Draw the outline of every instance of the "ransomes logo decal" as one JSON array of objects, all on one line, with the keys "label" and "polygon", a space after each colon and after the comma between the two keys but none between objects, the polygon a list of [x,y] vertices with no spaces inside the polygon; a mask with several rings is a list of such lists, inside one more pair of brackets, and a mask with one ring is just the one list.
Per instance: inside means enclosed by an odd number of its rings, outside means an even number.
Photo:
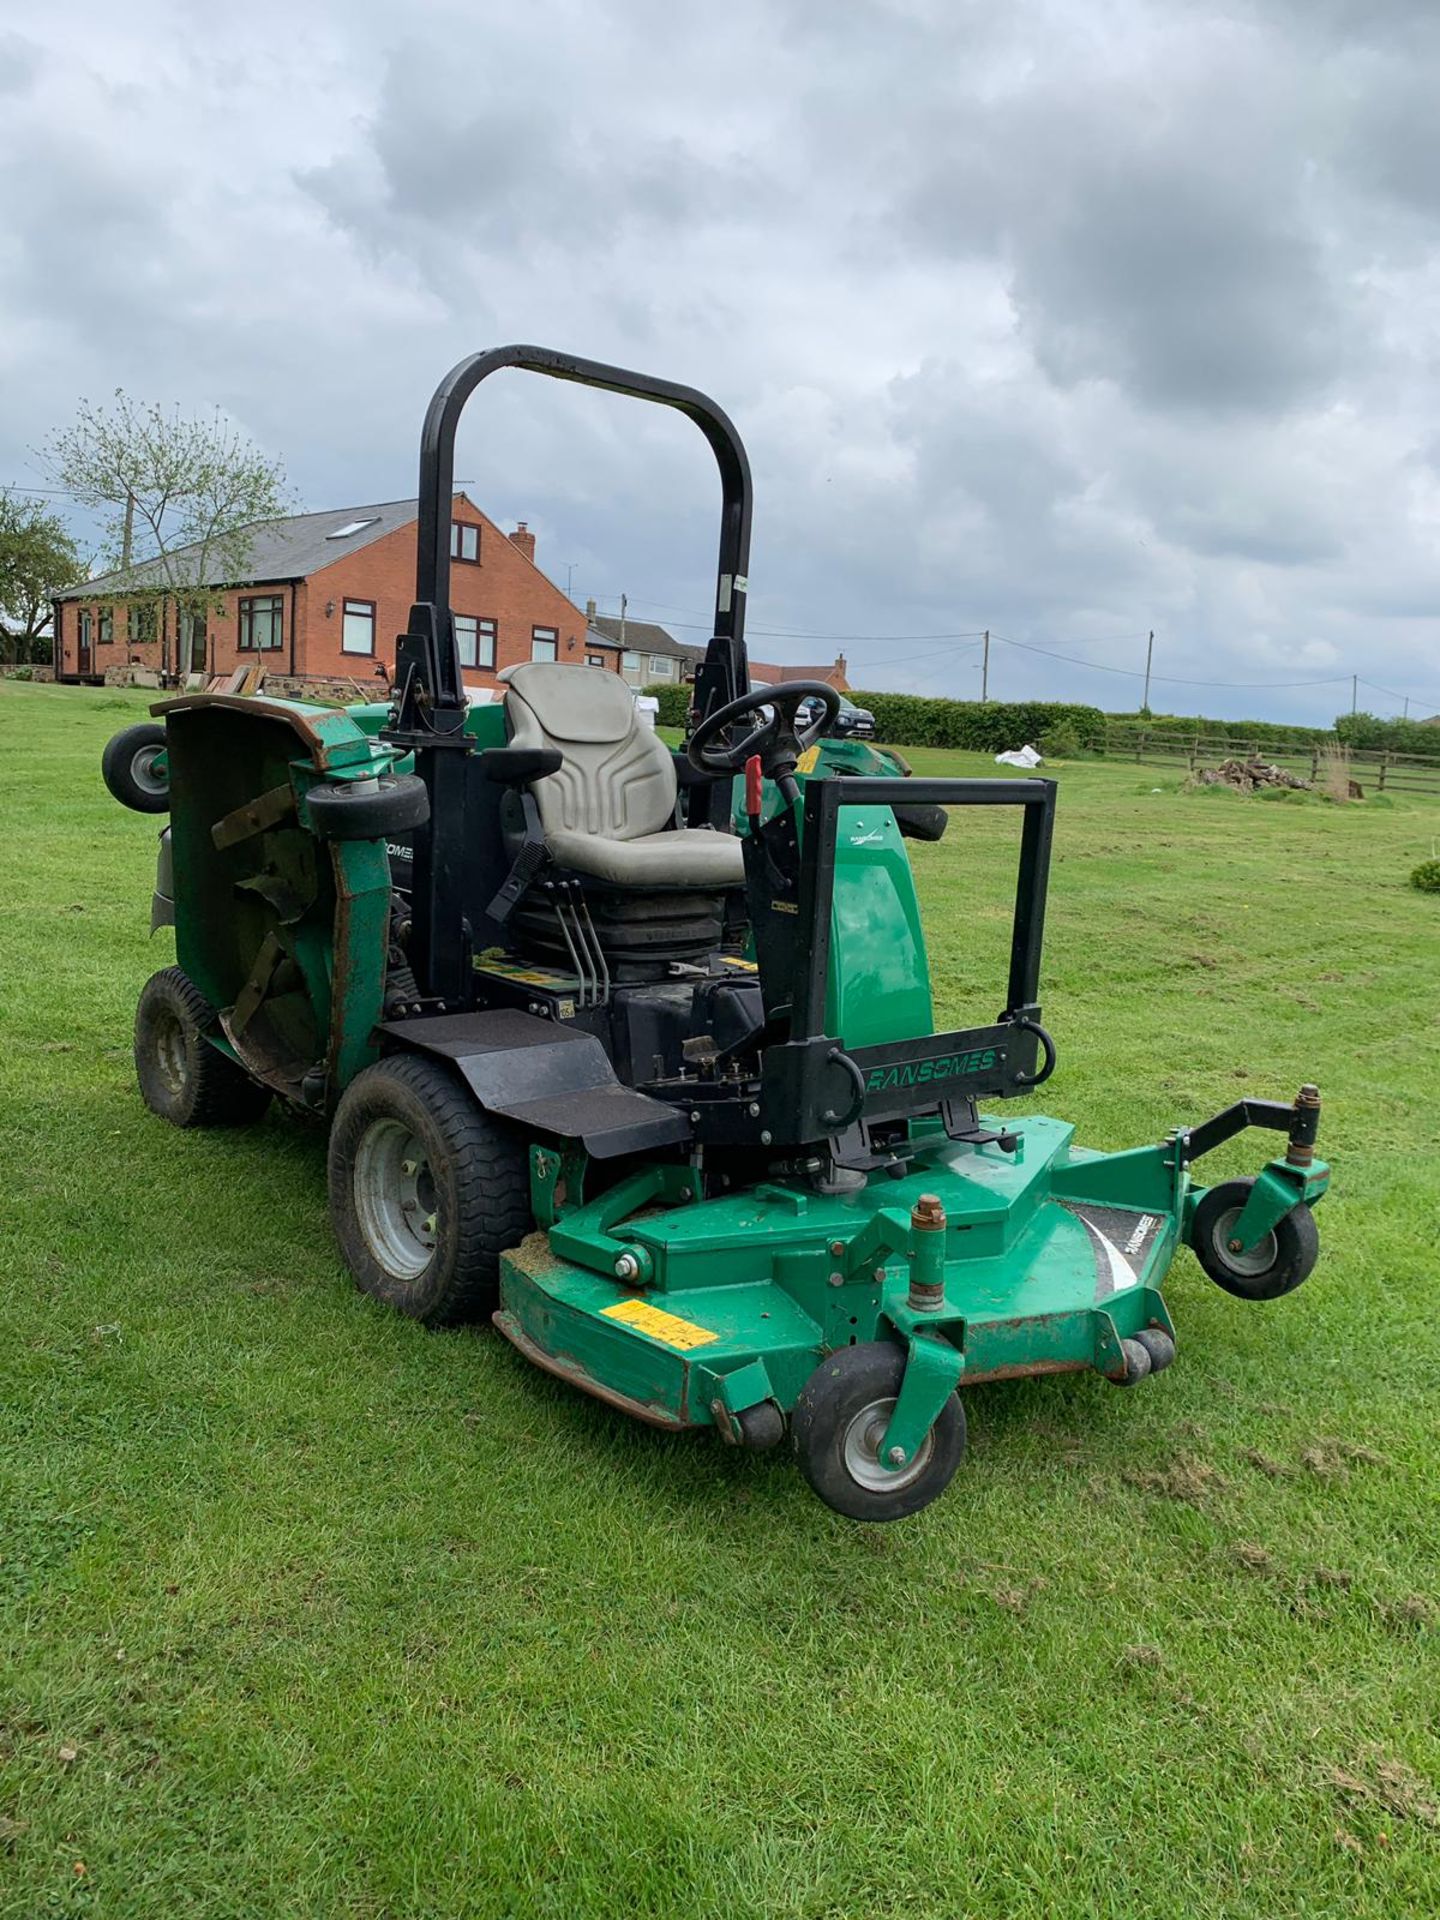
[{"label": "ransomes logo decal", "polygon": [[996,1064],[995,1048],[984,1048],[895,1065],[882,1064],[871,1068],[866,1083],[867,1094],[927,1084],[953,1077],[983,1072]]}]

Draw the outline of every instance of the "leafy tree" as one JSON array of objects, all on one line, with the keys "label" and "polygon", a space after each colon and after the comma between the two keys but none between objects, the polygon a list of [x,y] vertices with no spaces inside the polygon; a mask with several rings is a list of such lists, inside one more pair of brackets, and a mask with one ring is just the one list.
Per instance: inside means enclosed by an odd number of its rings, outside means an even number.
[{"label": "leafy tree", "polygon": [[180,607],[202,612],[218,604],[218,588],[245,579],[255,531],[286,512],[289,502],[281,462],[265,455],[217,410],[205,420],[134,399],[118,388],[109,407],[81,401],[74,424],[50,437],[40,456],[58,484],[102,516],[104,562],[125,577],[111,591],[125,599],[173,600]]},{"label": "leafy tree", "polygon": [[0,663],[19,664],[48,660],[52,646],[48,634],[52,596],[81,579],[86,571],[84,559],[59,517],[43,505],[0,492]]}]

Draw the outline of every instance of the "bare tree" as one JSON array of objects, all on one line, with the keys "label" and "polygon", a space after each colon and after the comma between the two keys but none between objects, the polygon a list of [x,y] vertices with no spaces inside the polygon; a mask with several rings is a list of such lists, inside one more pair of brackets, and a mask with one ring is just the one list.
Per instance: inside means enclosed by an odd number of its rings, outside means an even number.
[{"label": "bare tree", "polygon": [[46,636],[53,596],[85,576],[85,560],[60,518],[40,503],[20,500],[7,491],[0,494],[0,663],[21,665],[49,657],[50,641]]},{"label": "bare tree", "polygon": [[80,503],[103,514],[103,559],[123,576],[109,592],[128,601],[173,601],[183,613],[204,613],[219,604],[219,589],[245,579],[255,532],[287,511],[289,503],[281,462],[267,456],[219,412],[199,420],[134,399],[118,388],[109,407],[82,400],[73,425],[51,436],[40,455],[48,473]]}]

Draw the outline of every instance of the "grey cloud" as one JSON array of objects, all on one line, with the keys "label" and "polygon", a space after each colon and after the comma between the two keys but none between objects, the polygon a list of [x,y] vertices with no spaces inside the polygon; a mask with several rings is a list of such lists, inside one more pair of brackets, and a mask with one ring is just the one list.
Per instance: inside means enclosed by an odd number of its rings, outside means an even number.
[{"label": "grey cloud", "polygon": [[[1438,55],[1433,5],[1241,0],[1203,10],[1177,0],[1021,0],[1011,9],[950,0],[735,0],[726,10],[572,0],[501,14],[446,0],[401,15],[377,0],[317,0],[300,24],[280,0],[218,18],[196,5],[182,46],[158,0],[135,0],[127,15],[81,0],[62,35],[37,0],[15,0],[29,47],[0,46],[0,85],[24,76],[0,123],[8,302],[0,323],[0,481],[25,478],[25,447],[108,385],[226,407],[286,460],[309,505],[395,495],[412,487],[419,419],[433,382],[462,353],[500,338],[533,338],[684,379],[714,391],[747,435],[758,484],[751,621],[818,637],[755,640],[760,657],[818,658],[833,634],[944,633],[975,626],[1076,648],[1086,667],[1015,652],[997,670],[998,689],[1134,699],[1136,684],[1095,670],[1134,664],[1134,645],[1105,638],[1154,628],[1169,673],[1252,683],[1368,664],[1383,683],[1418,692],[1431,684],[1429,622],[1437,601],[1440,278],[1429,83]],[[628,593],[637,612],[705,624],[717,497],[705,446],[683,420],[519,376],[487,386],[466,418],[458,469],[492,513],[530,518],[546,565],[581,596]],[[967,691],[974,652],[846,642],[859,679]],[[1219,708],[1327,718],[1335,694],[1217,692]]]}]

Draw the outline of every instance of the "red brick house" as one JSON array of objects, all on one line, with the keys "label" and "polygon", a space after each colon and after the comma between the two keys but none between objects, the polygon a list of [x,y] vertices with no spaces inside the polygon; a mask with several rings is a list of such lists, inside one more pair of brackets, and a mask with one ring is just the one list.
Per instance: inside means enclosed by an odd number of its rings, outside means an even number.
[{"label": "red brick house", "polygon": [[[191,673],[223,673],[250,661],[264,666],[271,681],[355,682],[381,696],[394,666],[396,635],[406,626],[415,589],[418,502],[411,500],[289,517],[256,530],[245,581],[207,581],[211,606],[194,615],[171,599],[124,598],[123,583],[154,576],[151,565],[90,580],[60,596],[54,604],[57,678],[72,682],[102,683],[136,667],[177,679]],[[451,594],[467,685],[494,688],[499,670],[522,661],[546,658],[619,670],[620,646],[588,627],[584,614],[534,565],[535,539],[523,521],[508,535],[459,492],[452,505]]]}]

